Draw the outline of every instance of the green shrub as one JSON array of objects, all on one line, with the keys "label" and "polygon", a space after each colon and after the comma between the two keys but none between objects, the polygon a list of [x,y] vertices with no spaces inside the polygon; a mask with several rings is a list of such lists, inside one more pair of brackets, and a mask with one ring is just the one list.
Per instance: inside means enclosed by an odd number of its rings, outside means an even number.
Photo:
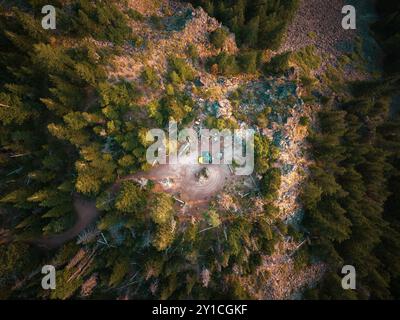
[{"label": "green shrub", "polygon": [[313,78],[303,75],[300,78],[300,80],[302,84],[305,89],[311,89],[315,81]]},{"label": "green shrub", "polygon": [[139,12],[138,11],[131,8],[127,11],[128,16],[132,19],[138,21],[142,21],[144,20],[144,16]]},{"label": "green shrub", "polygon": [[321,57],[318,54],[316,50],[315,46],[307,46],[296,52],[292,54],[292,61],[297,65],[298,65],[303,72],[303,74],[309,77],[311,77],[310,76],[311,71],[318,69],[322,61]]},{"label": "green shrub", "polygon": [[299,121],[299,124],[302,126],[308,126],[310,122],[309,118],[305,116],[302,116]]},{"label": "green shrub", "polygon": [[209,66],[216,65],[218,65],[218,72],[224,75],[229,76],[235,75],[239,73],[240,69],[237,62],[236,57],[235,55],[230,55],[224,52],[223,52],[218,55],[218,56],[210,58],[208,62]]},{"label": "green shrub", "polygon": [[143,71],[142,74],[142,79],[146,85],[154,89],[156,89],[158,88],[160,84],[160,80],[155,70],[147,66],[146,66]]},{"label": "green shrub", "polygon": [[244,52],[238,55],[237,59],[238,61],[239,66],[242,72],[247,73],[256,73],[258,65],[258,52],[256,51],[247,51],[249,52]]},{"label": "green shrub", "polygon": [[219,49],[223,48],[223,47],[228,36],[228,32],[224,29],[223,28],[219,28],[210,34],[210,40],[212,44],[213,44],[215,48]]},{"label": "green shrub", "polygon": [[193,61],[198,59],[199,58],[199,54],[198,50],[196,46],[192,44],[189,44],[188,49],[187,49],[189,57],[193,60]]},{"label": "green shrub", "polygon": [[287,52],[273,57],[269,63],[265,65],[265,71],[267,74],[280,75],[282,74],[289,69],[289,61],[291,57],[291,52]]},{"label": "green shrub", "polygon": [[172,71],[170,75],[171,75],[170,79],[173,81],[178,81],[178,78],[172,73],[176,72],[175,73],[179,78],[181,80],[184,82],[189,81],[193,81],[195,77],[195,72],[191,66],[186,63],[184,59],[179,58],[175,57],[170,57],[169,60],[169,64]]},{"label": "green shrub", "polygon": [[274,199],[280,187],[281,183],[281,173],[279,169],[277,168],[270,168],[262,178],[260,188],[261,186],[261,192],[263,196],[267,199]]},{"label": "green shrub", "polygon": [[316,32],[312,31],[308,33],[308,37],[311,39],[313,39],[313,40],[317,38],[317,36]]}]

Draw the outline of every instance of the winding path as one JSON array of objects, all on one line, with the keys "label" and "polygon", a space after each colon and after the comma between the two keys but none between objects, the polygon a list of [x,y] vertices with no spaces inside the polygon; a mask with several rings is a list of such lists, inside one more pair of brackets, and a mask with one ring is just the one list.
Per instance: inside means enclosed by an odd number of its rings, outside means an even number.
[{"label": "winding path", "polygon": [[77,236],[89,225],[95,220],[99,213],[94,200],[89,200],[85,199],[78,195],[74,195],[74,200],[73,200],[75,211],[77,215],[77,220],[74,226],[68,230],[60,234],[43,237],[31,242],[42,248],[50,250],[58,247]]},{"label": "winding path", "polygon": [[[114,192],[119,188],[121,181],[128,180],[136,180],[143,178],[155,181],[159,185],[163,191],[180,197],[183,201],[194,206],[206,205],[234,176],[231,174],[227,165],[199,165],[188,161],[194,156],[190,154],[184,163],[175,165],[160,165],[147,172],[141,172],[134,175],[127,176],[115,182],[111,188]],[[78,195],[74,195],[73,203],[77,218],[75,225],[68,230],[60,234],[43,237],[31,242],[38,246],[48,250],[56,248],[77,236],[96,219],[100,212],[96,207],[96,200],[89,200]],[[196,179],[196,175],[203,167],[207,167],[209,174],[209,179],[201,182]],[[161,183],[166,179],[173,181],[172,186],[166,186]]]}]

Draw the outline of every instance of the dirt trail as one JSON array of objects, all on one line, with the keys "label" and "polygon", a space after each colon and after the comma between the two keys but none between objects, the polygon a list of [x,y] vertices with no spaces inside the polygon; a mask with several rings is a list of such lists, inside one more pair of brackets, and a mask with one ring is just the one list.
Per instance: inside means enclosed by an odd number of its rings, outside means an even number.
[{"label": "dirt trail", "polygon": [[[110,189],[115,191],[119,188],[120,182],[124,180],[137,180],[141,178],[151,179],[161,186],[162,191],[179,196],[182,200],[191,204],[208,203],[218,192],[222,190],[231,175],[229,169],[226,165],[208,165],[207,167],[210,177],[205,181],[201,182],[196,179],[196,173],[200,171],[205,165],[188,164],[178,165],[160,165],[147,172],[143,172],[133,175],[125,177],[115,183]],[[77,236],[87,227],[91,224],[100,213],[96,206],[96,201],[84,199],[81,196],[75,195],[73,200],[77,218],[75,225],[68,230],[60,234],[43,237],[32,242],[40,247],[47,249],[53,249],[58,247]],[[169,186],[161,185],[165,179],[169,179],[174,182]]]},{"label": "dirt trail", "polygon": [[74,206],[77,216],[77,220],[74,226],[68,230],[60,234],[43,237],[32,242],[42,248],[49,249],[53,249],[58,247],[77,236],[89,225],[95,220],[99,213],[96,207],[96,204],[94,200],[89,200],[85,199],[78,195],[74,195]]}]

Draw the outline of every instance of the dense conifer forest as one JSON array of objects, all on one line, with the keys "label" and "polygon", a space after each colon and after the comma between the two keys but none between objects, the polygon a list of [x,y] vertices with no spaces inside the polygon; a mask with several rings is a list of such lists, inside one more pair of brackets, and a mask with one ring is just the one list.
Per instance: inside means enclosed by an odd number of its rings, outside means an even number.
[{"label": "dense conifer forest", "polygon": [[241,0],[237,1],[229,0],[218,1],[210,0],[190,0],[191,3],[202,6],[211,16],[215,17],[231,30],[235,33],[238,44],[242,47],[256,49],[277,49],[281,41],[287,26],[296,10],[299,0]]},{"label": "dense conifer forest", "polygon": [[[397,39],[400,35],[400,5],[389,0],[377,2],[377,8],[381,16],[372,28],[385,53],[384,74],[381,80],[351,84],[353,97],[342,100],[336,104],[329,100],[318,115],[318,129],[310,137],[316,164],[312,169],[311,177],[303,192],[303,200],[306,207],[306,215],[304,226],[315,240],[311,250],[328,261],[331,271],[317,289],[308,291],[306,296],[311,299],[399,299],[400,233],[398,182],[399,178],[400,116],[396,100],[400,91],[400,52]],[[360,289],[355,292],[340,290],[340,269],[343,264],[358,265]]]}]

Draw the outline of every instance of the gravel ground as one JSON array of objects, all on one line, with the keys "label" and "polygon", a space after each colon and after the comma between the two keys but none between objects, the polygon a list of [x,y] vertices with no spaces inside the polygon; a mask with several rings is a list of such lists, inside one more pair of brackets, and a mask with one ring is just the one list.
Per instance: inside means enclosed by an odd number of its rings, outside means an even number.
[{"label": "gravel ground", "polygon": [[353,30],[344,30],[342,27],[342,8],[346,3],[342,0],[302,0],[293,21],[287,30],[286,37],[278,52],[295,51],[309,45],[314,45],[321,52],[326,53],[333,57],[340,54],[340,46],[355,39],[357,32]]},{"label": "gravel ground", "polygon": [[[370,77],[369,72],[380,70],[381,60],[381,52],[369,29],[369,25],[375,21],[376,17],[372,3],[368,0],[332,0],[328,1],[324,0],[301,0],[298,10],[292,22],[289,26],[282,44],[277,53],[289,51],[296,51],[307,46],[313,45],[323,57],[323,63],[321,69],[315,74],[320,74],[324,72],[328,66],[334,66],[338,64],[338,58],[344,54],[353,51],[355,40],[359,37],[363,42],[363,57],[366,61],[367,65],[366,72],[362,72],[355,66],[346,69],[346,78],[350,80],[362,80]],[[352,5],[356,8],[357,20],[357,30],[345,30],[342,26],[342,20],[344,16],[342,13],[342,7],[348,4]]]}]

